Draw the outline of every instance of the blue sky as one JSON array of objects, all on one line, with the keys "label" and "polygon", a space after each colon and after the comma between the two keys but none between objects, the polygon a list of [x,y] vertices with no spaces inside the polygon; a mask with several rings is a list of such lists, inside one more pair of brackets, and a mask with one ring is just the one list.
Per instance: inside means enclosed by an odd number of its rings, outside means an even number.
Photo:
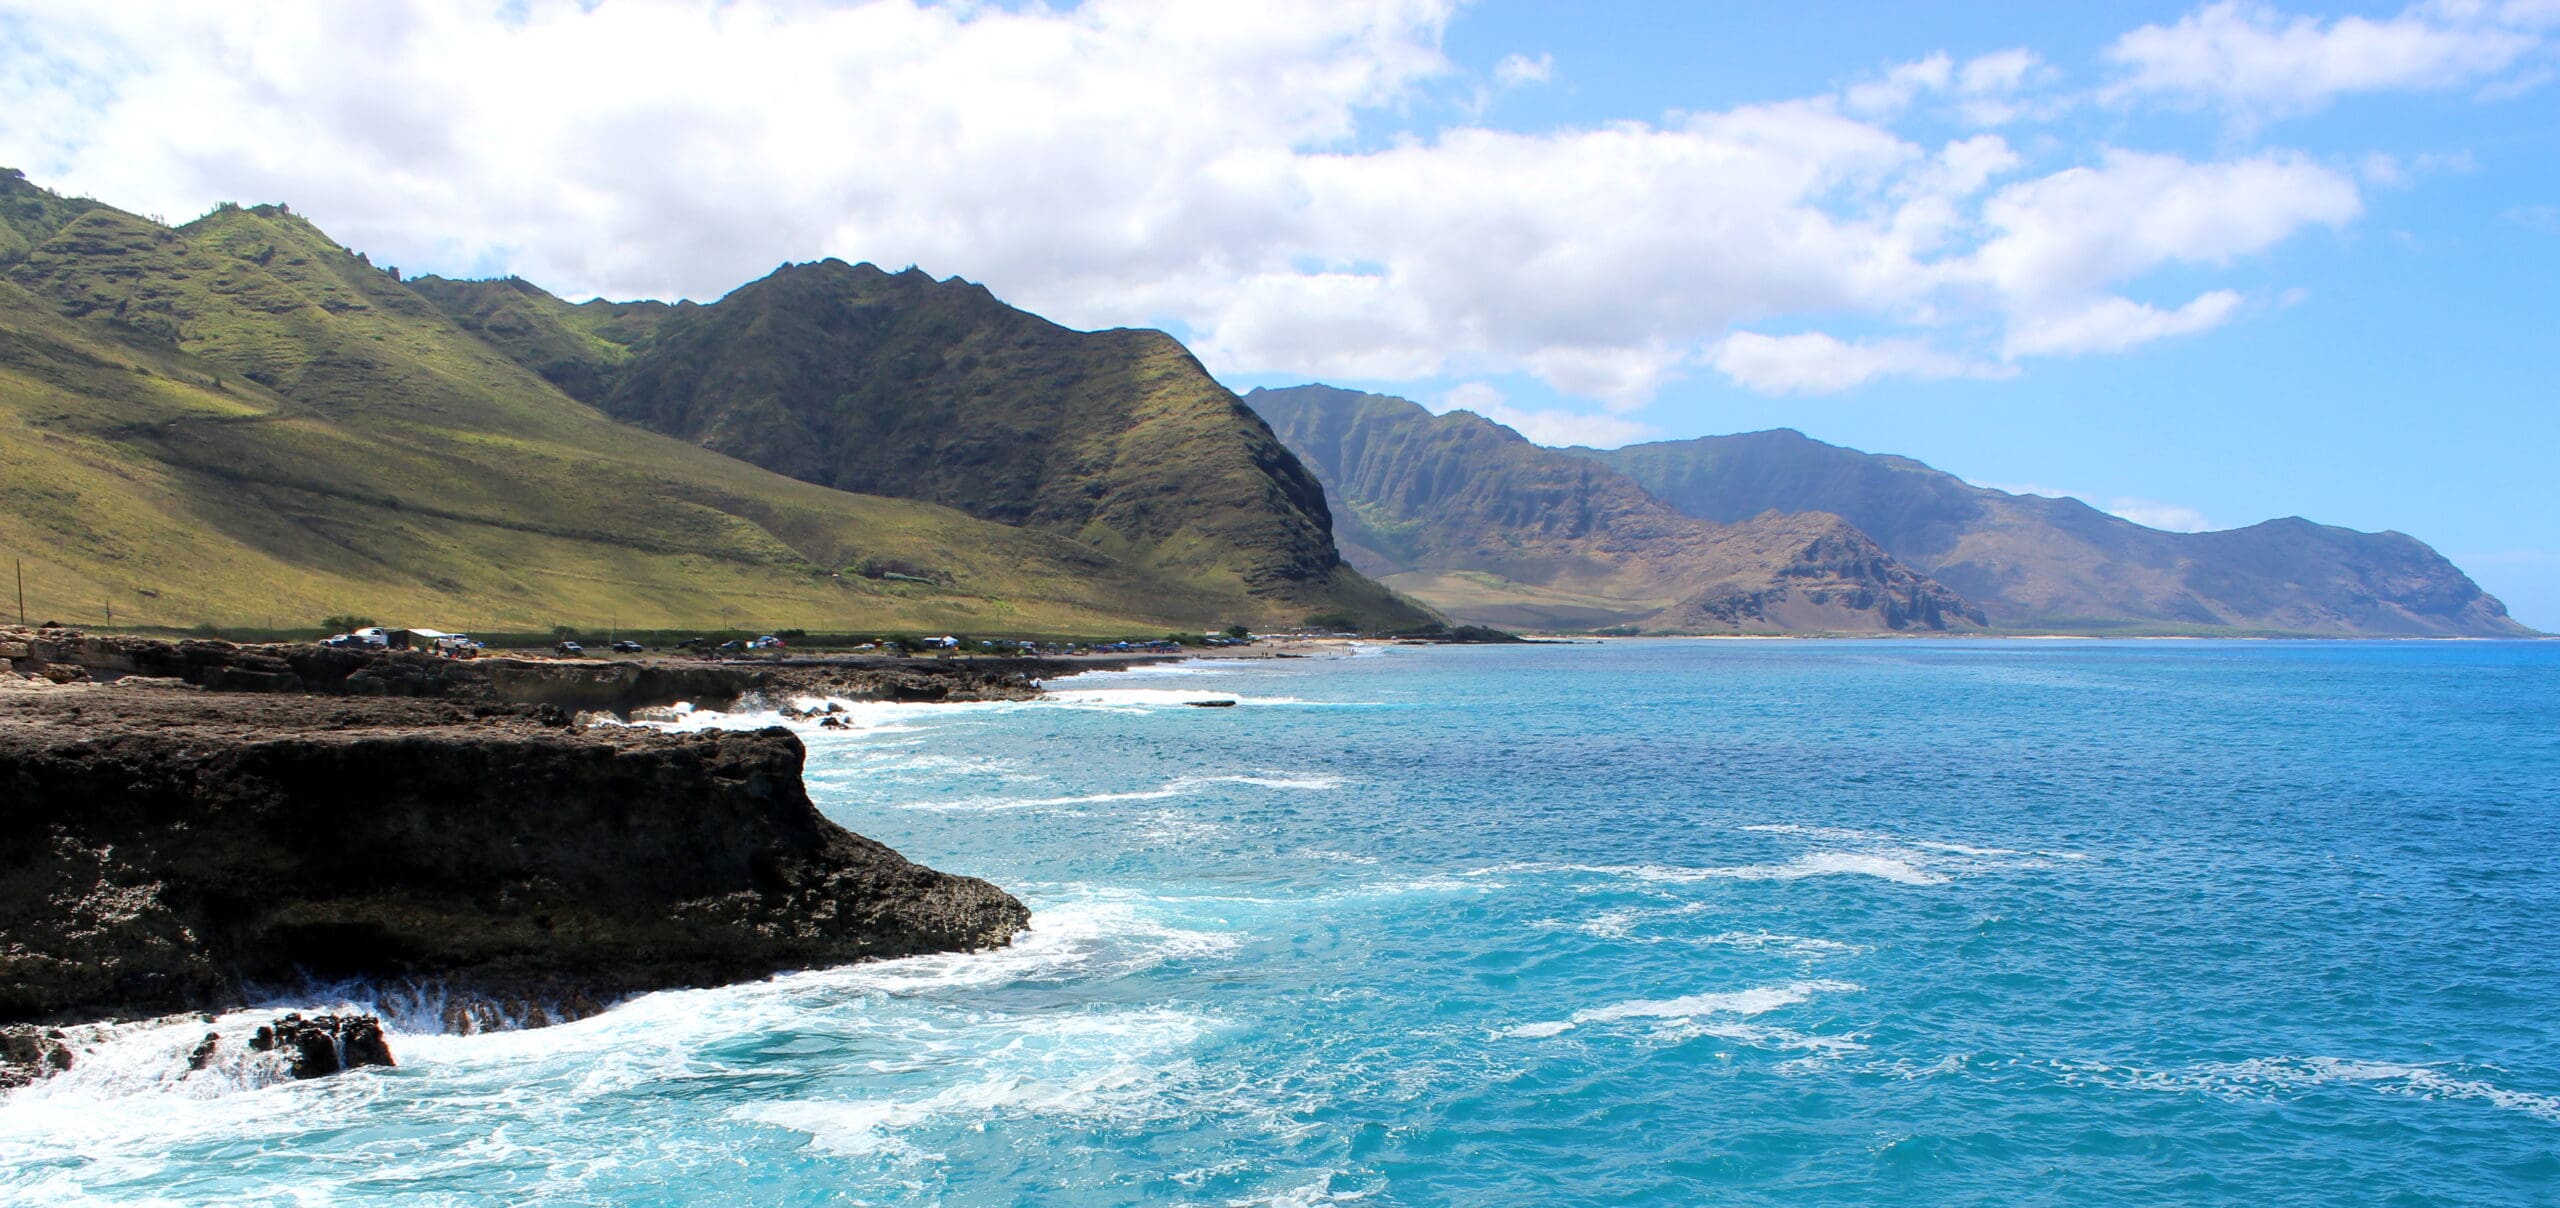
[{"label": "blue sky", "polygon": [[2164,527],[2228,527],[2286,515],[2418,535],[2451,555],[2530,624],[2560,630],[2554,274],[2560,255],[2560,0],[2428,0],[2415,4],[1451,4],[1443,0],[1111,0],[1050,8],[914,4],[332,4],[87,6],[0,0],[0,159],[47,183],[181,220],[224,200],[285,200],[379,262],[460,275],[518,272],[567,296],[711,297],[782,262],[833,255],[983,280],[1007,299],[1076,326],[1165,325],[1237,388],[1321,379],[1489,413],[1544,441],[1605,443],[1785,426],[1857,448],[1906,453],[1984,484],[2069,494]]}]

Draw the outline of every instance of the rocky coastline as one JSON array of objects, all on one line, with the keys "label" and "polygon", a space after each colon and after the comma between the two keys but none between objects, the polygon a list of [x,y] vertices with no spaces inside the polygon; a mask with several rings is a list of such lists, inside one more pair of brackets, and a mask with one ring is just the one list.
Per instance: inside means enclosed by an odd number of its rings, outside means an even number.
[{"label": "rocky coastline", "polygon": [[[1016,699],[1055,669],[1018,663],[946,666],[654,664],[491,659],[460,663],[423,656],[0,630],[0,979],[0,1087],[56,1073],[76,1059],[61,1026],[226,1010],[303,988],[353,980],[406,988],[455,1031],[568,1021],[648,989],[712,985],[852,961],[1003,946],[1030,922],[1026,907],[990,883],[931,870],[823,818],[802,787],[802,742],[788,729],[683,733],[580,723],[577,713],[623,713],[684,700],[721,708],[752,694],[818,693],[901,700]],[[274,1021],[270,1042],[299,1072],[391,1060],[376,1022],[326,1017]]]}]

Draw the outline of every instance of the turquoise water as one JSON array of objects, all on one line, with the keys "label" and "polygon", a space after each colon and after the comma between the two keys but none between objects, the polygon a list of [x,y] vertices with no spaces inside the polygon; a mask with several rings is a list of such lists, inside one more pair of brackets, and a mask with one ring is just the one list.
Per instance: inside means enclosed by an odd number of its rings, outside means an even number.
[{"label": "turquoise water", "polygon": [[861,706],[859,732],[809,732],[811,792],[832,817],[937,866],[989,876],[1033,905],[1038,928],[1011,951],[807,973],[751,986],[650,996],[566,1028],[478,1037],[395,1036],[403,1068],[295,1086],[165,1078],[163,1058],[202,1028],[132,1029],[83,1071],[0,1104],[0,1198],[334,1203],[1361,1204],[2553,1204],[2560,1187],[2560,644],[1933,642],[1633,642],[1573,647],[1392,650],[1370,657],[1080,677],[1037,705]]}]

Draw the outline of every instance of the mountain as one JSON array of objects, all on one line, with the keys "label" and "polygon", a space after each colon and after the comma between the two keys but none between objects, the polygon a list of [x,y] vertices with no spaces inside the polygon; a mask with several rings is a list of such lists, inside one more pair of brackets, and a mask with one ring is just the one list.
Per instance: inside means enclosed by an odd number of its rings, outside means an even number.
[{"label": "mountain", "polygon": [[430,275],[413,278],[407,283],[463,330],[481,339],[572,397],[593,404],[601,398],[613,372],[630,358],[633,346],[649,338],[662,318],[692,303],[590,301],[573,305],[518,277],[475,281],[451,280]]},{"label": "mountain", "polygon": [[1979,603],[1997,627],[2071,632],[2242,631],[2295,634],[2516,636],[2533,632],[2509,618],[2503,605],[2426,544],[2399,532],[2367,533],[2289,518],[2222,532],[2175,533],[2146,528],[2072,499],[2017,495],[1975,486],[1909,458],[1864,453],[1780,430],[1567,452],[1618,470],[1685,515],[1727,522],[1769,511],[1825,511],[1841,516],[1904,562]]},{"label": "mountain", "polygon": [[1266,426],[1168,334],[1143,330],[1075,331],[1003,304],[981,285],[828,260],[787,266],[708,305],[614,311],[567,305],[519,283],[420,283],[437,305],[555,383],[625,420],[805,481],[854,492],[940,503],[998,523],[1065,535],[1196,591],[1245,595],[1286,613],[1347,612],[1392,626],[1429,619],[1347,567],[1335,550],[1323,490]]},{"label": "mountain", "polygon": [[[9,172],[0,188],[0,543],[26,563],[30,617],[186,625],[303,624],[348,609],[448,628],[759,625],[828,628],[1097,632],[1292,618],[1316,607],[1406,617],[1411,611],[1350,571],[1276,602],[1214,577],[1170,574],[1092,539],[985,519],[937,503],[840,491],[764,470],[698,445],[616,421],[528,368],[522,336],[565,328],[585,340],[542,363],[589,393],[663,321],[699,307],[558,307],[514,285],[521,307],[489,306],[467,327],[442,305],[280,206],[228,207],[173,229],[103,205],[59,199]],[[1311,561],[1331,552],[1290,547],[1279,556]]]},{"label": "mountain", "polygon": [[1245,396],[1323,481],[1344,555],[1362,570],[1457,617],[1496,625],[1590,628],[1632,624],[1648,630],[1698,633],[1933,630],[1981,624],[1980,614],[1960,596],[1902,565],[1840,517],[1816,513],[1756,515],[1721,524],[1682,516],[1626,477],[1592,461],[1533,444],[1507,428],[1464,410],[1436,416],[1405,399],[1306,385]]}]

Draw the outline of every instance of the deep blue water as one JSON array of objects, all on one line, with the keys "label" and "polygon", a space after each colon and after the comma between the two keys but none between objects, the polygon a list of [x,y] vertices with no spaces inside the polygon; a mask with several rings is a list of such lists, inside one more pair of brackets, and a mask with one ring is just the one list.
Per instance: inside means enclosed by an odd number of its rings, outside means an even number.
[{"label": "deep blue water", "polygon": [[[261,1089],[156,1079],[163,1050],[202,1030],[138,1031],[75,1076],[0,1103],[0,1198],[344,1203],[1361,1204],[2554,1204],[2560,1182],[2560,643],[1672,642],[1396,651],[1373,657],[1075,678],[1050,703],[861,708],[861,732],[810,732],[812,793],[831,816],[935,866],[991,877],[1035,907],[1037,928],[1011,951],[801,974],[758,985],[650,996],[574,1026],[482,1037],[395,1036],[401,1069]],[[1241,697],[1238,709],[1182,708],[1200,696]]]}]

